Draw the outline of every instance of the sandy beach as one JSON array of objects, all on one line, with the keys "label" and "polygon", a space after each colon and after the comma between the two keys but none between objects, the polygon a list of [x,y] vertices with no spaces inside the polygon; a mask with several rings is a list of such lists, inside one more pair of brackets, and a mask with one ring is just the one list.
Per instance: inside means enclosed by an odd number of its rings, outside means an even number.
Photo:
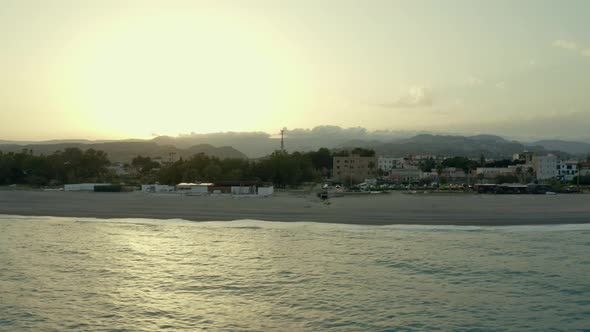
[{"label": "sandy beach", "polygon": [[222,221],[246,219],[273,221],[304,221],[334,223],[375,225],[403,224],[442,225],[516,225],[582,223],[590,223],[590,195],[460,195],[438,194],[409,195],[401,193],[342,197],[331,199],[331,204],[325,205],[312,195],[279,194],[266,198],[238,198],[227,196],[186,196],[171,194],[68,192],[20,191],[0,191],[0,214],[9,215],[118,218],[185,219],[195,221]]}]

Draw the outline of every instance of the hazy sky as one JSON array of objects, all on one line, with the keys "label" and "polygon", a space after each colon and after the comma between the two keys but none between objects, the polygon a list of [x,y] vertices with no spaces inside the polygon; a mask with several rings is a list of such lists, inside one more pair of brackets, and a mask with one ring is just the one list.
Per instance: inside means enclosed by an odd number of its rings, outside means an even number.
[{"label": "hazy sky", "polygon": [[322,124],[365,127],[372,129],[427,130],[461,133],[495,133],[515,137],[590,138],[590,1],[495,0],[481,1],[379,1],[375,0],[291,1],[105,0],[89,1],[31,0],[0,0],[0,139],[95,138],[146,138],[154,134],[227,131],[277,131],[282,127],[311,127]]}]

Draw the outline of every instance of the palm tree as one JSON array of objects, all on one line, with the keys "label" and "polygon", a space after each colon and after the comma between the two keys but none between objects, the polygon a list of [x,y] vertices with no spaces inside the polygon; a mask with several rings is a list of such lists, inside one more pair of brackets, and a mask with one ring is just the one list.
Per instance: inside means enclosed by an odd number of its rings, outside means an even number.
[{"label": "palm tree", "polygon": [[441,184],[441,180],[443,171],[444,169],[442,165],[438,165],[436,168],[436,170],[438,177],[438,181],[439,185]]},{"label": "palm tree", "polygon": [[479,173],[478,175],[477,173],[477,177],[480,183],[483,182],[484,176],[484,174],[483,173]]},{"label": "palm tree", "polygon": [[516,168],[516,175],[517,177],[519,182],[521,183],[523,182],[522,179],[522,166],[521,168],[520,166]]},{"label": "palm tree", "polygon": [[375,173],[374,172],[375,164],[373,161],[371,161],[368,163],[368,167],[370,170],[371,174]]},{"label": "palm tree", "polygon": [[530,178],[533,178],[534,176],[534,174],[535,172],[533,167],[529,167],[527,170],[527,172]]}]

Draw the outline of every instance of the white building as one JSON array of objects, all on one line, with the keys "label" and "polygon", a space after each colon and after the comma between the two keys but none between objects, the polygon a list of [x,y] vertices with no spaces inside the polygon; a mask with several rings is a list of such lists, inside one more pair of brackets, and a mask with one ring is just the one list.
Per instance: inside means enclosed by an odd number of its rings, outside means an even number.
[{"label": "white building", "polygon": [[109,186],[112,184],[108,183],[81,183],[79,184],[68,184],[64,185],[64,191],[94,191],[95,186]]},{"label": "white building", "polygon": [[536,173],[536,180],[546,180],[558,177],[558,161],[556,156],[550,154],[546,156],[533,156],[533,168]]},{"label": "white building", "polygon": [[260,196],[272,196],[274,193],[274,186],[270,186],[266,187],[258,187],[257,190],[257,194]]},{"label": "white building", "polygon": [[400,168],[402,164],[403,158],[385,157],[378,157],[377,165],[379,169],[385,172],[387,172],[393,169]]},{"label": "white building", "polygon": [[251,186],[231,186],[231,194],[234,195],[254,195],[257,193],[256,188],[257,187],[253,185]]},{"label": "white building", "polygon": [[557,175],[561,180],[568,181],[572,181],[578,174],[578,168],[577,170],[578,162],[576,161],[558,161],[557,166],[558,171],[558,175]]},{"label": "white building", "polygon": [[176,191],[175,190],[174,186],[155,184],[143,184],[145,185],[141,185],[141,190],[142,192],[151,193],[172,192]]},{"label": "white building", "polygon": [[175,188],[177,192],[190,194],[207,194],[209,191],[209,187],[214,185],[211,183],[181,183],[175,186]]}]

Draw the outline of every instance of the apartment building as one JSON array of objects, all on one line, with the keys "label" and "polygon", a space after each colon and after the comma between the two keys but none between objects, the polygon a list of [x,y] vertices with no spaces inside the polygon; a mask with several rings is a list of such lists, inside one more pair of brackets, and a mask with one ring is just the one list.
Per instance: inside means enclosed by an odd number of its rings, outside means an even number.
[{"label": "apartment building", "polygon": [[352,179],[353,182],[363,182],[365,179],[373,177],[375,172],[377,169],[377,157],[362,157],[354,154],[346,157],[333,157],[333,179],[342,181]]}]

